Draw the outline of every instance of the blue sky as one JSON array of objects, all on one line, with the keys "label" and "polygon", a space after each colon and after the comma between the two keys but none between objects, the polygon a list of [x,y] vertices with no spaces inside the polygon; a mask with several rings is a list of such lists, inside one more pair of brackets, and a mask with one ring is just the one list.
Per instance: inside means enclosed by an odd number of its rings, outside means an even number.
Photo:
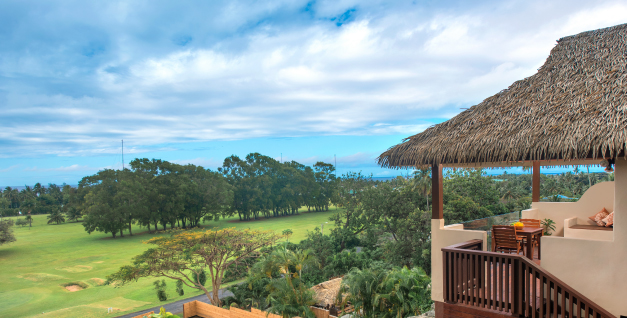
[{"label": "blue sky", "polygon": [[216,169],[226,156],[258,152],[274,157],[311,164],[318,160],[331,162],[336,154],[339,172],[360,171],[378,176],[391,176],[403,172],[378,168],[373,158],[402,139],[447,119],[503,89],[517,80],[534,74],[560,37],[626,22],[627,4],[621,1],[279,1],[4,1],[0,4],[0,186],[32,184],[36,182],[76,184],[81,178],[104,168],[118,168],[122,166],[120,140],[125,140],[125,162],[137,157],[159,158],[180,163],[193,163]]}]

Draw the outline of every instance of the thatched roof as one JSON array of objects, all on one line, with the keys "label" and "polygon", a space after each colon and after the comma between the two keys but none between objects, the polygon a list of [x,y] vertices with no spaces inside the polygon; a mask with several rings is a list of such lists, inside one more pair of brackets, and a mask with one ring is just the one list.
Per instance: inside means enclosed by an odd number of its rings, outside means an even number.
[{"label": "thatched roof", "polygon": [[324,306],[336,304],[337,297],[341,286],[342,278],[336,278],[316,285],[311,288],[315,293],[316,305],[325,307]]},{"label": "thatched roof", "polygon": [[535,75],[516,82],[506,89],[461,113],[447,121],[433,126],[420,133],[405,139],[379,156],[378,163],[384,167],[420,166],[438,164],[464,164],[513,162],[520,161],[557,159],[566,161],[626,156],[625,150],[627,137],[627,24],[586,32],[560,39],[543,65]]}]

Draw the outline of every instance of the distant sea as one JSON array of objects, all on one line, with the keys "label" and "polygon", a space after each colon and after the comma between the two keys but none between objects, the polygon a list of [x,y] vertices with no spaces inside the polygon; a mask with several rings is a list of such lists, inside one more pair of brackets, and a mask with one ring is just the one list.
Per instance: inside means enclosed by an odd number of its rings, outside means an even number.
[{"label": "distant sea", "polygon": [[372,177],[373,180],[378,181],[387,181],[392,180],[396,178],[396,176],[392,176],[394,177]]},{"label": "distant sea", "polygon": [[[17,189],[19,191],[23,190],[27,187],[25,186],[9,186],[13,189]],[[0,186],[0,191],[2,191],[8,186]],[[71,187],[76,188],[79,186],[77,185],[70,185]],[[45,187],[48,188],[48,186],[46,183]],[[56,186],[62,187],[62,185],[58,185]],[[34,185],[30,185],[31,189],[33,186]]]}]

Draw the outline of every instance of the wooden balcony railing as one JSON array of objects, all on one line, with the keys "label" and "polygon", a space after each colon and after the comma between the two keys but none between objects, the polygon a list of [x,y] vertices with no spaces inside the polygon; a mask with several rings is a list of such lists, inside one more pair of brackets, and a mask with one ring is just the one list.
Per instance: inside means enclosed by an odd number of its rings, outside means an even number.
[{"label": "wooden balcony railing", "polygon": [[539,318],[616,318],[614,316],[525,257],[518,255],[489,252],[482,251],[482,240],[473,240],[443,248],[444,292],[444,302],[499,311],[520,317]]}]

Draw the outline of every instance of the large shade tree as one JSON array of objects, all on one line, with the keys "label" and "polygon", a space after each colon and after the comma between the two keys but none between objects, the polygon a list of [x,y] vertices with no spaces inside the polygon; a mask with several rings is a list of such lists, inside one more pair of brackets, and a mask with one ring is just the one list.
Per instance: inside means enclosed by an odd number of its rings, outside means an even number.
[{"label": "large shade tree", "polygon": [[[231,228],[218,230],[198,231],[187,231],[171,236],[156,237],[144,242],[154,246],[133,259],[132,265],[122,266],[119,271],[107,277],[109,282],[128,283],[143,277],[165,277],[180,281],[189,287],[203,291],[213,305],[220,306],[221,302],[217,292],[221,287],[225,272],[231,266],[242,262],[249,258],[256,256],[260,248],[271,245],[282,237],[270,231],[250,230],[238,230]],[[201,281],[202,272],[208,272],[212,289],[207,289]],[[212,295],[211,290],[216,291]]]}]

